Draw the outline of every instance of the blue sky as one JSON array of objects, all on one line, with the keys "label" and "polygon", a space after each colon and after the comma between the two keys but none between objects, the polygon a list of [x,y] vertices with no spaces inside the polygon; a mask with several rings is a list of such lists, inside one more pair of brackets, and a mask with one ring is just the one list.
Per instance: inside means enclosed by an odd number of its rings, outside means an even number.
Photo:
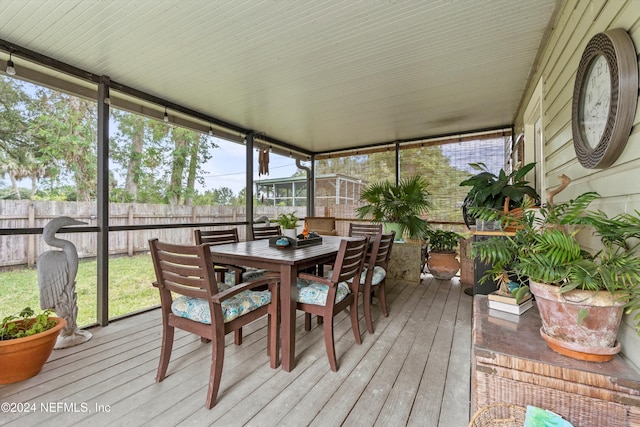
[{"label": "blue sky", "polygon": [[[206,172],[204,175],[204,180],[208,189],[213,189],[223,187],[230,187],[236,195],[245,185],[245,156],[246,146],[244,145],[216,138],[216,142],[219,146],[214,152],[212,158],[202,167]],[[262,176],[262,178],[279,178],[292,176],[297,170],[294,159],[270,153],[270,157],[269,168],[270,172],[268,176]],[[254,149],[254,180],[258,181],[261,177],[258,176],[257,162],[257,154]]]}]

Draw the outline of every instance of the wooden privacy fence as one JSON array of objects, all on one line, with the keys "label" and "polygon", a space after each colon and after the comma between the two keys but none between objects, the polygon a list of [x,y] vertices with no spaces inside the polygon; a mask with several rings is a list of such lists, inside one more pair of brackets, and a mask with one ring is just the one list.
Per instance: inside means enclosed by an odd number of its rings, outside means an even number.
[{"label": "wooden privacy fence", "polygon": [[[246,209],[242,207],[220,206],[188,206],[130,203],[109,203],[109,226],[138,226],[164,224],[211,223],[241,222],[246,221]],[[88,226],[97,226],[97,205],[92,202],[84,202],[0,200],[0,229],[43,228],[53,217],[66,216],[86,222]],[[168,228],[162,229],[118,231],[109,233],[109,255],[132,255],[136,253],[148,251],[148,239],[156,237],[161,240],[184,244],[193,243],[193,228]],[[38,255],[52,248],[42,241],[42,235],[0,235],[0,268],[26,265],[33,268]],[[95,257],[97,253],[97,233],[63,233],[58,236],[74,243],[81,259]],[[273,219],[283,212],[289,212],[297,209],[290,207],[265,207],[259,206],[254,209],[255,218],[266,216]],[[245,239],[245,226],[237,226],[241,240]],[[299,216],[303,216],[299,210]]]},{"label": "wooden privacy fence", "polygon": [[[151,226],[161,224],[212,223],[229,223],[246,221],[246,210],[244,206],[192,206],[157,204],[125,203],[109,203],[109,226]],[[86,222],[88,226],[97,226],[97,205],[91,202],[40,201],[24,200],[0,200],[0,228],[5,229],[42,228],[52,219],[61,216],[67,216]],[[130,255],[148,251],[148,240],[156,237],[162,241],[186,244],[193,243],[192,227],[141,230],[113,231],[109,233],[109,255]],[[0,269],[21,266],[33,267],[38,256],[43,252],[52,248],[42,241],[42,235],[26,234],[0,235]],[[355,205],[335,205],[316,208],[315,216],[335,217],[338,235],[348,236],[349,223],[355,221]],[[82,233],[65,233],[58,236],[74,243],[80,258],[91,258],[97,256],[97,233],[86,232]],[[254,219],[263,216],[274,219],[281,213],[295,212],[300,219],[305,217],[304,208],[285,206],[255,206],[254,211]],[[244,225],[237,225],[240,239],[246,241],[246,231]]]}]

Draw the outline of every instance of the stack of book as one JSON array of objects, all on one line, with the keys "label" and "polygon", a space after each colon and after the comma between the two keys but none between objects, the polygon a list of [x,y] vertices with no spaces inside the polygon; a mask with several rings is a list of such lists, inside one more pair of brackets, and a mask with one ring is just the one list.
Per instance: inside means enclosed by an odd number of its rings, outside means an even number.
[{"label": "stack of book", "polygon": [[533,302],[531,294],[528,294],[517,304],[515,298],[509,296],[499,295],[495,292],[488,295],[488,302],[489,308],[519,315],[523,313],[533,306]]}]

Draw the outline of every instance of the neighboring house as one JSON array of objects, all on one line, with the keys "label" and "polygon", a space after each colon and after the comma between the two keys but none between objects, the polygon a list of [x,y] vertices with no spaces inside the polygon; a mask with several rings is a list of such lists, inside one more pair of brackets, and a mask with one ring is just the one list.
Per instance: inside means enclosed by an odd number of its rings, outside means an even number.
[{"label": "neighboring house", "polygon": [[[304,175],[285,178],[264,179],[255,181],[255,194],[260,204],[271,206],[306,206],[307,192],[307,179]],[[315,186],[315,207],[323,207],[341,205],[355,205],[359,200],[361,190],[366,186],[366,181],[340,174],[316,175]]]}]

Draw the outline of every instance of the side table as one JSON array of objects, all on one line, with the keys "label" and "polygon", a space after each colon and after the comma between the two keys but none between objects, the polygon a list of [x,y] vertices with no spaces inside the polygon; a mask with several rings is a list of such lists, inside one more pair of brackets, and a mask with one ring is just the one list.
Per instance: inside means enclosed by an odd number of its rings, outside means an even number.
[{"label": "side table", "polygon": [[508,317],[489,309],[486,295],[474,295],[472,358],[472,413],[486,405],[498,403],[510,403],[521,406],[532,405],[555,412],[576,426],[640,426],[640,375],[618,355],[611,362],[597,363],[575,360],[551,351],[540,335],[541,320],[535,306],[520,316]]}]

